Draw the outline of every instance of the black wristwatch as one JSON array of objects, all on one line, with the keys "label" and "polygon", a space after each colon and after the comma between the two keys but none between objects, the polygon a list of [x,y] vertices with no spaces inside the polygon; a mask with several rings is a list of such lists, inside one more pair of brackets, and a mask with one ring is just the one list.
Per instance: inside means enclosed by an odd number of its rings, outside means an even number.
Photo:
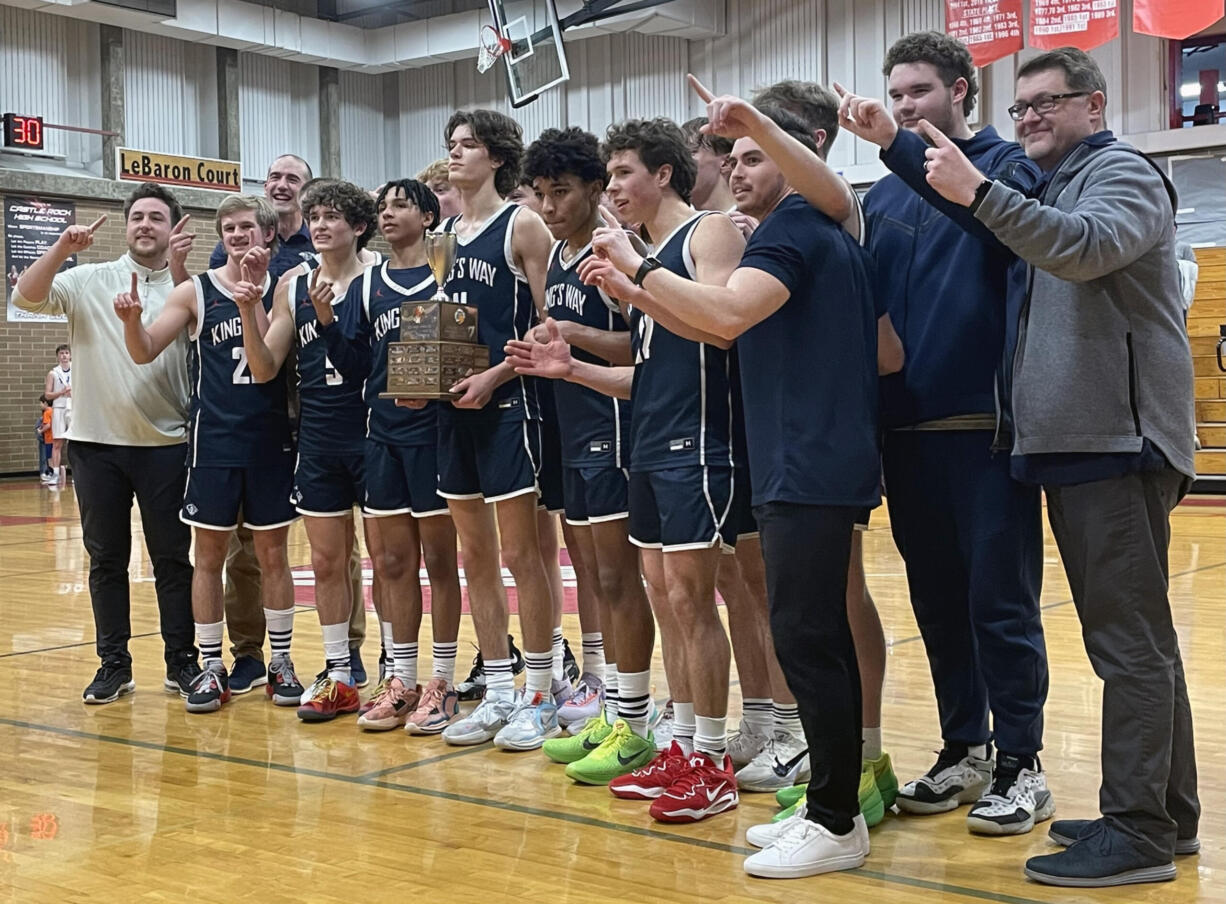
[{"label": "black wristwatch", "polygon": [[969,206],[969,210],[973,215],[982,203],[994,183],[993,180],[985,178],[976,188],[973,201]]},{"label": "black wristwatch", "polygon": [[661,267],[661,262],[653,256],[645,257],[632,280],[634,285],[641,287],[644,280],[650,272]]}]

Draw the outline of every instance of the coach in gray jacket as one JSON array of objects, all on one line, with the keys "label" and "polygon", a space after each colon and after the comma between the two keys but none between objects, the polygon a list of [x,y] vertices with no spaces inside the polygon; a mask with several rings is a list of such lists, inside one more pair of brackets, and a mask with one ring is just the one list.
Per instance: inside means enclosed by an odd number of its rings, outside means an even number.
[{"label": "coach in gray jacket", "polygon": [[1173,855],[1196,852],[1199,814],[1191,716],[1180,654],[1167,594],[1169,515],[1193,479],[1193,372],[1175,256],[1173,187],[1149,160],[1105,130],[1105,81],[1095,62],[1082,51],[1066,48],[1035,57],[1020,68],[1012,114],[1023,149],[1045,172],[1032,198],[982,176],[951,141],[929,127],[928,181],[943,197],[968,207],[1026,266],[1013,362],[1014,477],[1044,486],[1052,526],[1074,597],[1090,662],[1103,682],[1101,819],[1056,821],[1048,834],[1067,850],[1027,861],[1026,875],[1045,884],[1088,887],[1174,879]]}]

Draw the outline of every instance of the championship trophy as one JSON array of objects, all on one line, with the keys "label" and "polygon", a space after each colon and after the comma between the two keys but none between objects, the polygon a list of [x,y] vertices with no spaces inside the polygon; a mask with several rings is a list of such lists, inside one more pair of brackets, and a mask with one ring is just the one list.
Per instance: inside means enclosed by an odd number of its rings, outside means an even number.
[{"label": "championship trophy", "polygon": [[489,348],[477,343],[478,312],[475,307],[449,302],[443,287],[456,259],[458,239],[454,233],[426,232],[425,239],[427,263],[438,285],[438,291],[429,301],[403,302],[400,313],[400,341],[389,343],[388,351],[386,392],[380,393],[380,398],[425,399],[434,400],[457,398],[449,389],[466,376],[487,369],[489,365]]}]

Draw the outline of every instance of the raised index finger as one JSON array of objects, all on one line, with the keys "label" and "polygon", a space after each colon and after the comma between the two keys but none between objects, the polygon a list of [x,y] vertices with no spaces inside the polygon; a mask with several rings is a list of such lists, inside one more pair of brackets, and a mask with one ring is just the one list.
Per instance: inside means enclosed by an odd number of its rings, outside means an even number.
[{"label": "raised index finger", "polygon": [[138,278],[137,274],[134,270],[131,274],[131,287],[130,294],[135,298],[138,292]]},{"label": "raised index finger", "polygon": [[917,124],[917,128],[922,134],[930,139],[934,146],[940,147],[953,146],[953,143],[942,131],[925,119],[921,119]]},{"label": "raised index finger", "polygon": [[171,235],[178,234],[185,228],[186,224],[190,221],[191,217],[190,215],[186,215],[172,228]]},{"label": "raised index finger", "polygon": [[687,80],[692,88],[704,103],[708,103],[714,99],[714,95],[699,81],[697,77],[691,73],[687,75]]},{"label": "raised index finger", "polygon": [[105,214],[101,214],[88,228],[88,232],[92,235],[109,217]]}]

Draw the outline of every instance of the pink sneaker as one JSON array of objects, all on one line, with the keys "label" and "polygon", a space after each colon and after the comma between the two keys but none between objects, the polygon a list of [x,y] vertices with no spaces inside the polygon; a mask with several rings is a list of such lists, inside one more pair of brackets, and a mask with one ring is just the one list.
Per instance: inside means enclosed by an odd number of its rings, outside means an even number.
[{"label": "pink sneaker", "polygon": [[435,677],[428,682],[422,693],[417,708],[409,715],[405,725],[405,731],[414,735],[428,735],[441,733],[459,714],[459,700],[457,691],[445,678]]},{"label": "pink sneaker", "polygon": [[421,696],[422,690],[419,684],[411,689],[406,687],[399,678],[393,678],[387,684],[386,689],[373,702],[373,706],[366,712],[359,716],[358,725],[364,729],[374,731],[387,731],[403,725],[416,707]]}]

